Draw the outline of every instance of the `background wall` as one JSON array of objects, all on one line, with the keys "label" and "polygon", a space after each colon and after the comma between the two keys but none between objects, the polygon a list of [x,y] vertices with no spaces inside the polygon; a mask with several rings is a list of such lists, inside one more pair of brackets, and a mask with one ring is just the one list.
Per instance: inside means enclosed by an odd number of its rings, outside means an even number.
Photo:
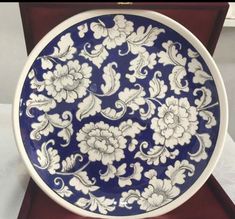
[{"label": "background wall", "polygon": [[227,92],[229,107],[229,132],[233,139],[235,139],[235,27],[224,27],[223,29],[216,48],[214,55],[215,62],[216,62],[219,68],[224,81],[225,87]]},{"label": "background wall", "polygon": [[18,3],[0,3],[0,63],[0,103],[12,103],[16,85],[19,76],[27,57],[26,50],[23,33],[22,25]]},{"label": "background wall", "polygon": [[[0,12],[0,82],[0,103],[12,103],[14,95],[16,85],[22,68],[27,58],[22,26],[18,3],[1,3]],[[235,27],[224,27],[221,34],[215,53],[214,57],[223,77],[228,96],[230,117],[229,124],[229,132],[231,136],[235,139],[235,114],[232,112],[235,112],[235,97],[234,99],[235,91],[234,92],[235,84]]]}]

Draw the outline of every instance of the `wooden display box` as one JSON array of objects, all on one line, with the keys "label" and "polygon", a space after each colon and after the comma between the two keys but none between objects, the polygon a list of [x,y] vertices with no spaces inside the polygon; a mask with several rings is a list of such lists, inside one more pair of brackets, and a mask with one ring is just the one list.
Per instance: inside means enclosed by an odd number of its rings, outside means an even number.
[{"label": "wooden display box", "polygon": [[[28,54],[41,38],[55,26],[66,19],[80,12],[88,10],[97,9],[143,9],[157,11],[174,19],[190,30],[194,34],[195,34],[212,55],[216,46],[228,8],[228,3],[152,3],[115,3],[106,3],[84,2],[82,3],[20,3],[20,8],[25,36],[26,45]],[[217,219],[222,219],[235,218],[235,206],[212,175],[200,190],[192,197],[182,205],[174,210],[157,218],[162,219],[206,219],[210,218]],[[18,218],[19,219],[81,219],[85,217],[75,215],[57,204],[39,189],[37,185],[31,179],[26,192]]]}]

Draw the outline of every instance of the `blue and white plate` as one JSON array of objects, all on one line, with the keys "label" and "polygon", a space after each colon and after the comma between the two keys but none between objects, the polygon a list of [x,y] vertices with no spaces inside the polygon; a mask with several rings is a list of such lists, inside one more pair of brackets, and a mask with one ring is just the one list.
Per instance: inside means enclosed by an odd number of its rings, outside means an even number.
[{"label": "blue and white plate", "polygon": [[34,180],[51,198],[66,208],[80,215],[103,218],[140,218],[161,215],[177,207],[191,197],[203,184],[212,172],[221,152],[227,127],[227,101],[224,86],[219,72],[211,56],[195,36],[182,26],[169,18],[155,12],[138,10],[98,10],[81,13],[63,22],[47,34],[38,44],[30,55],[19,80],[14,103],[14,128],[19,150]]}]

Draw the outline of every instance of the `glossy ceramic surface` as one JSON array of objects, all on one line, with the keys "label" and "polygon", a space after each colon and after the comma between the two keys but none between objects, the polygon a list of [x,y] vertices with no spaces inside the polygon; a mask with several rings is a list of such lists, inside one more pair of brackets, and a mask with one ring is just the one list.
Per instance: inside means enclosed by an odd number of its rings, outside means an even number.
[{"label": "glossy ceramic surface", "polygon": [[79,214],[108,218],[121,216],[137,218],[159,215],[173,209],[189,198],[205,181],[211,172],[221,151],[227,123],[227,105],[225,91],[218,71],[212,59],[200,42],[184,28],[172,20],[154,12],[138,11],[114,11],[93,11],[80,14],[64,22],[49,33],[37,46],[30,56],[24,70],[17,89],[14,110],[14,122],[16,136],[20,151],[34,179],[47,194],[63,206]]}]

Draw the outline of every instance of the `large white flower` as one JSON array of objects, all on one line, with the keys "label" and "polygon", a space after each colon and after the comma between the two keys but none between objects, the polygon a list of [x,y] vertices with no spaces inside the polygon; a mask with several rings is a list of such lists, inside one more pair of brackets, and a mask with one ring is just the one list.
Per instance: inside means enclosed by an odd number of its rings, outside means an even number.
[{"label": "large white flower", "polygon": [[122,132],[116,127],[107,125],[103,121],[96,123],[90,123],[85,125],[77,134],[77,139],[80,143],[77,145],[80,147],[80,151],[85,154],[88,153],[90,161],[101,161],[104,165],[111,164],[115,161],[119,161],[124,157],[124,153],[123,149],[126,148],[126,139],[122,136]]},{"label": "large white flower", "polygon": [[150,211],[159,208],[159,207],[168,203],[180,193],[180,191],[177,187],[172,185],[170,180],[166,179],[162,180],[155,177],[154,177],[149,181],[149,185],[148,187],[144,189],[143,194],[142,192],[141,197],[138,201],[139,206],[140,204],[140,209],[143,210]]},{"label": "large white flower", "polygon": [[91,29],[94,33],[94,36],[96,39],[100,39],[101,37],[105,37],[103,44],[104,45],[108,48],[106,49],[111,49],[121,45],[126,41],[126,36],[130,34],[134,29],[133,26],[133,22],[129,21],[127,21],[123,15],[118,15],[114,17],[114,26],[110,28],[107,28],[103,22],[99,20],[99,22],[95,22],[91,23]]},{"label": "large white flower", "polygon": [[154,131],[153,138],[156,144],[163,144],[168,147],[172,148],[178,144],[182,145],[190,143],[191,136],[195,134],[198,128],[197,113],[196,107],[190,105],[187,98],[183,98],[177,99],[172,96],[166,99],[166,103],[161,106],[158,110],[158,114],[159,118],[153,118],[151,121],[151,127]]},{"label": "large white flower", "polygon": [[86,90],[91,82],[89,78],[91,77],[91,72],[92,68],[86,63],[80,64],[78,60],[74,60],[76,61],[70,61],[65,65],[57,64],[54,71],[47,71],[49,72],[43,74],[43,77],[45,81],[45,89],[47,90],[47,94],[53,96],[60,103],[63,99],[64,100],[69,103],[73,103],[77,98],[81,98],[82,97],[86,94]]}]

